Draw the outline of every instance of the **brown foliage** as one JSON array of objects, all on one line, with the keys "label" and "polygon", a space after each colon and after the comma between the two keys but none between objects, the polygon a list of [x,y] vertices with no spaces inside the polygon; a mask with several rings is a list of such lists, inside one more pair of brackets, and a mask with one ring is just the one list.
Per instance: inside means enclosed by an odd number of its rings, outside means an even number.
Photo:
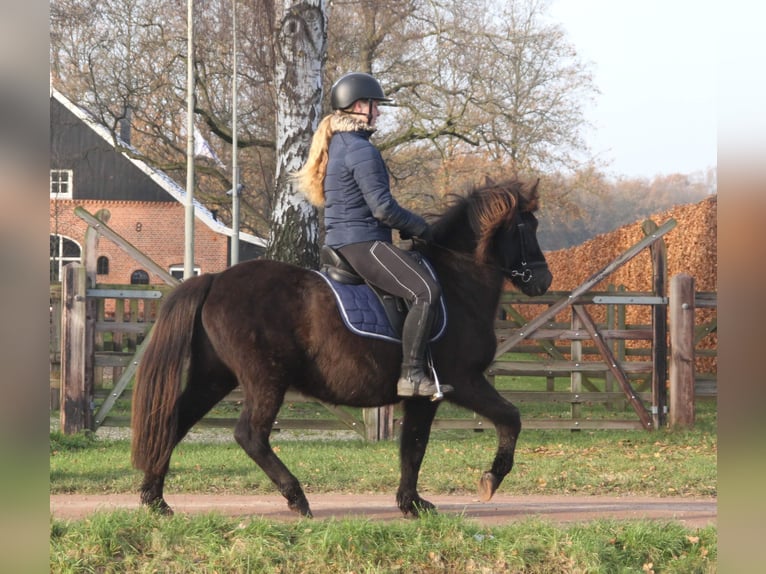
[{"label": "brown foliage", "polygon": [[[667,252],[667,279],[682,273],[691,275],[694,279],[696,292],[715,292],[717,288],[717,196],[712,196],[695,204],[678,206],[650,218],[659,226],[672,218],[676,220],[677,226],[664,236]],[[545,253],[554,278],[551,290],[571,291],[643,238],[642,220],[608,233],[600,235],[580,245],[571,248]],[[639,292],[652,292],[653,272],[649,250],[645,250],[593,288],[594,291],[605,291],[609,285],[622,286],[628,291]],[[634,306],[627,307],[626,320],[628,324],[651,324],[650,306]],[[707,323],[716,316],[716,309],[697,309],[696,314],[696,325]],[[701,342],[697,348],[717,348],[717,334],[714,333]],[[698,360],[698,370],[715,371],[715,359]],[[598,313],[594,311],[594,317],[599,321]]]},{"label": "brown foliage", "polygon": [[[677,223],[676,227],[664,236],[667,248],[668,278],[681,273],[686,273],[694,277],[696,291],[715,291],[717,283],[717,196],[713,196],[698,203],[679,206],[650,218],[660,226],[673,217]],[[545,253],[554,277],[552,290],[572,290],[644,237],[641,221],[620,228],[610,233],[602,234],[580,245],[571,248]],[[652,270],[650,253],[646,250],[594,287],[598,291],[605,290],[608,285],[621,285],[630,291],[652,291]]]}]

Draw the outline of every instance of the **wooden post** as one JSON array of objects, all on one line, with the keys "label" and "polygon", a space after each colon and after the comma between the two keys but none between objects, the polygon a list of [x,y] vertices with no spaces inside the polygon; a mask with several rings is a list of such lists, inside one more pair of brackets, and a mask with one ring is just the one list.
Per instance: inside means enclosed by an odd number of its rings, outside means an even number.
[{"label": "wooden post", "polygon": [[[573,338],[570,344],[571,361],[575,363],[579,363],[583,360],[582,343],[582,339]],[[582,384],[583,374],[579,371],[572,371],[570,375],[570,391],[579,395],[582,391]],[[581,404],[578,402],[570,405],[571,418],[578,421],[582,416],[582,411]],[[574,332],[580,331],[583,327],[581,319],[577,314],[572,312],[571,327]],[[580,429],[571,429],[571,432],[576,432]]]},{"label": "wooden post", "polygon": [[61,285],[57,284],[50,284],[50,331],[49,335],[50,393],[50,411],[60,409],[61,382],[61,330],[62,308],[62,296]]},{"label": "wooden post", "polygon": [[670,418],[669,422],[671,427],[693,427],[695,418],[694,344],[694,278],[687,274],[679,274],[670,280],[670,335],[671,343],[670,378]]},{"label": "wooden post", "polygon": [[365,425],[365,432],[366,440],[373,442],[392,439],[394,435],[393,428],[394,405],[388,405],[383,407],[363,409],[363,418]]},{"label": "wooden post", "polygon": [[[86,321],[85,326],[85,349],[84,380],[83,387],[86,391],[87,401],[87,407],[86,428],[95,431],[92,414],[93,409],[90,403],[95,394],[96,378],[95,353],[95,327],[98,311],[97,299],[86,297],[85,304]],[[89,225],[85,235],[85,247],[83,253],[83,263],[86,275],[86,289],[96,288],[99,233]],[[106,209],[100,209],[96,215],[97,219],[106,223],[110,220],[110,212]]]},{"label": "wooden post", "polygon": [[[652,327],[653,331],[652,352],[653,371],[651,384],[652,390],[652,412],[655,429],[666,424],[667,398],[667,388],[666,384],[668,372],[667,327],[667,307],[661,304],[652,306]],[[653,292],[655,296],[665,297],[667,289],[667,249],[663,238],[650,245],[653,271]],[[646,236],[650,235],[657,231],[657,226],[652,220],[646,220],[642,227]]]},{"label": "wooden post", "polygon": [[87,387],[86,370],[86,353],[87,349],[86,336],[86,289],[87,279],[85,267],[78,263],[71,263],[65,267],[62,297],[61,400],[60,420],[62,431],[66,434],[73,434],[91,427],[90,391]]},{"label": "wooden post", "polygon": [[[606,329],[616,329],[618,305],[606,305]],[[604,392],[613,392],[614,388],[614,376],[608,369],[605,375],[604,388]],[[605,409],[610,411],[615,409],[615,404],[612,400],[604,402]],[[617,355],[617,341],[611,341],[609,344],[610,350]],[[607,286],[607,291],[611,294],[616,292],[616,287],[612,284]]]}]

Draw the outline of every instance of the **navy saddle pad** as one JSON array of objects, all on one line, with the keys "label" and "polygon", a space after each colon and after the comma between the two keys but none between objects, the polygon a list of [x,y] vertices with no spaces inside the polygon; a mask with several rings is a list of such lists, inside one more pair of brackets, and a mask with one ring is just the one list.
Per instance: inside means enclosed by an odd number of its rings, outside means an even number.
[{"label": "navy saddle pad", "polygon": [[[353,332],[362,336],[376,338],[394,342],[401,342],[401,333],[394,329],[378,296],[367,284],[350,285],[336,282],[325,273],[314,271],[327,282],[334,294],[342,317],[348,328]],[[440,299],[431,335],[430,342],[435,341],[441,337],[446,329],[446,310],[443,300]]]}]

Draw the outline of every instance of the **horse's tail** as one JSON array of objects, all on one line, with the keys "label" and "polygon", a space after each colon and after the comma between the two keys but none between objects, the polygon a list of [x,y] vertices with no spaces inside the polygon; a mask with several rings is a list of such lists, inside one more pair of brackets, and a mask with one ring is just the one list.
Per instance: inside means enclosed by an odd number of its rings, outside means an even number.
[{"label": "horse's tail", "polygon": [[183,373],[190,355],[196,317],[208,293],[215,275],[207,274],[190,278],[173,290],[162,305],[148,345],[138,368],[132,402],[132,463],[135,468],[154,474],[161,474],[173,450],[178,421],[178,399],[181,393]]}]

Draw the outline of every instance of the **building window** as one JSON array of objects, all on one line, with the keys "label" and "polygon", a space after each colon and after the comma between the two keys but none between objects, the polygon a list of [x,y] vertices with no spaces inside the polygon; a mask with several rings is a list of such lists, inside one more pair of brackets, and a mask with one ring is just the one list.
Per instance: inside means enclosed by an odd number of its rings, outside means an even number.
[{"label": "building window", "polygon": [[50,234],[50,282],[60,282],[63,276],[63,266],[72,262],[80,262],[82,250],[79,244],[70,238],[54,234]]},{"label": "building window", "polygon": [[[184,265],[173,265],[169,267],[169,272],[175,279],[182,280],[184,277]],[[200,266],[194,266],[193,271],[193,275],[196,276],[200,275],[201,271]]]},{"label": "building window", "polygon": [[109,275],[109,259],[105,256],[99,256],[97,260],[96,273],[99,275]]},{"label": "building window", "polygon": [[133,285],[138,285],[149,284],[149,276],[147,272],[141,269],[134,271],[131,275],[131,279],[130,283]]},{"label": "building window", "polygon": [[72,199],[73,177],[73,170],[50,170],[50,197],[54,199]]}]

